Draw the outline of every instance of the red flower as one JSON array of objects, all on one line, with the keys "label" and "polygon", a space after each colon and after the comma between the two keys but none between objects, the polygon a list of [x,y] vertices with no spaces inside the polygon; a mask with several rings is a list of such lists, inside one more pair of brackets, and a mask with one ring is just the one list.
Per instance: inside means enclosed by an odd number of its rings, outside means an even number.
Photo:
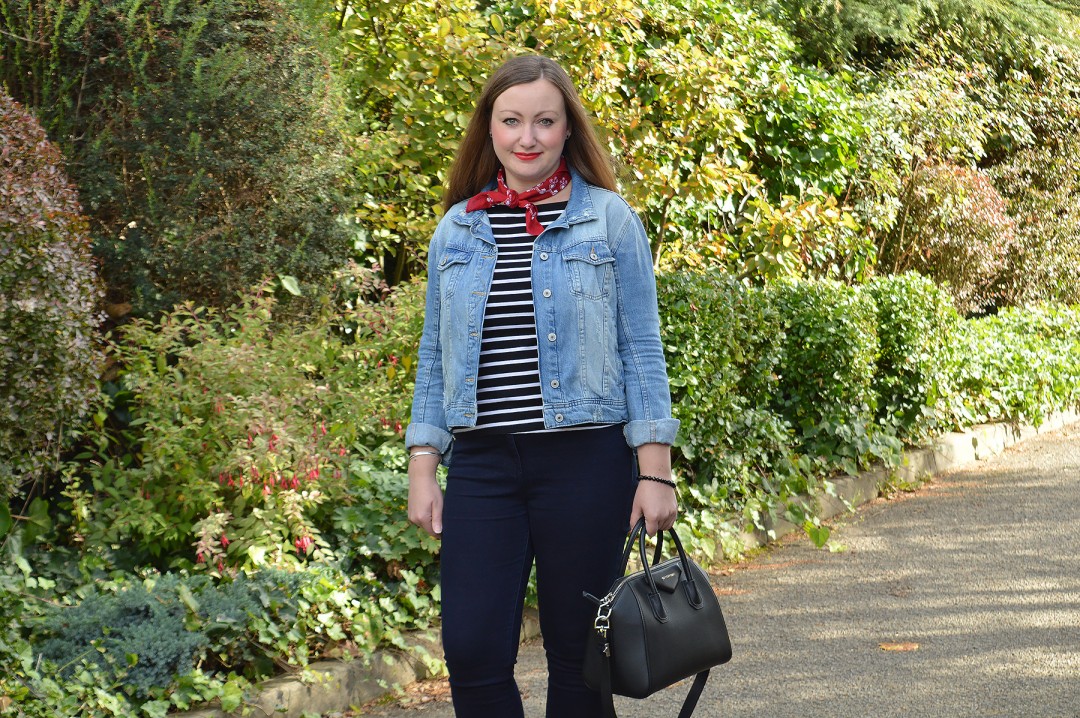
[{"label": "red flower", "polygon": [[226,547],[229,545],[230,541],[226,535],[222,534],[220,541],[222,547]]},{"label": "red flower", "polygon": [[314,542],[310,536],[303,536],[298,538],[293,542],[298,552],[306,554],[311,546],[313,546]]}]

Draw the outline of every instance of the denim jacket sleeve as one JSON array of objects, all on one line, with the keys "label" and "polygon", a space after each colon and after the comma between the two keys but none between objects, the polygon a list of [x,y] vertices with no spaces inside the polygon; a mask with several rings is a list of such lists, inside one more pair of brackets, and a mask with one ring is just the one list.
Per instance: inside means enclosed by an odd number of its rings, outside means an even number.
[{"label": "denim jacket sleeve", "polygon": [[432,446],[446,457],[452,440],[452,435],[447,426],[443,401],[444,385],[442,351],[439,340],[440,312],[440,294],[438,264],[440,234],[437,230],[429,247],[428,260],[428,277],[426,293],[424,323],[418,353],[418,360],[410,423],[406,431],[406,447],[419,446]]},{"label": "denim jacket sleeve", "polygon": [[635,212],[623,202],[618,205],[625,209],[625,218],[608,226],[620,228],[609,239],[615,263],[618,314],[617,323],[618,348],[623,370],[629,420],[623,431],[628,442],[633,448],[646,443],[674,444],[680,422],[671,417],[671,400],[660,331],[656,285],[649,243],[642,224]]}]

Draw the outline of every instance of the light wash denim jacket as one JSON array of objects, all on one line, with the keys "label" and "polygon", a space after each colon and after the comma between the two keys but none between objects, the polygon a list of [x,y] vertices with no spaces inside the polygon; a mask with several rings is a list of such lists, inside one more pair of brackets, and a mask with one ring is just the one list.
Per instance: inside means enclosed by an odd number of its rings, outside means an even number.
[{"label": "light wash denim jacket", "polygon": [[[552,429],[590,423],[625,423],[624,434],[631,447],[653,442],[673,444],[680,423],[671,417],[670,395],[660,336],[655,281],[649,244],[639,218],[618,194],[590,185],[571,168],[572,184],[567,210],[535,239],[532,263],[532,284],[539,350],[539,363],[545,426]],[[476,426],[476,382],[484,314],[497,253],[486,210],[466,211],[464,200],[451,208],[441,220],[430,243],[425,318],[420,345],[411,420],[406,432],[406,446],[429,445],[447,455],[452,439],[451,428]]]}]

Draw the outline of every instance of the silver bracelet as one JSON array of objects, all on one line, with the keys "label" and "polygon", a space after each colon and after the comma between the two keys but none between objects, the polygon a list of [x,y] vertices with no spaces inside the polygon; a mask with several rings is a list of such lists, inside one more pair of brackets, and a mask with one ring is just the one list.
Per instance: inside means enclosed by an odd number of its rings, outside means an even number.
[{"label": "silver bracelet", "polygon": [[418,451],[410,453],[409,460],[410,462],[415,458],[419,456],[431,455],[441,457],[441,453],[434,451]]}]

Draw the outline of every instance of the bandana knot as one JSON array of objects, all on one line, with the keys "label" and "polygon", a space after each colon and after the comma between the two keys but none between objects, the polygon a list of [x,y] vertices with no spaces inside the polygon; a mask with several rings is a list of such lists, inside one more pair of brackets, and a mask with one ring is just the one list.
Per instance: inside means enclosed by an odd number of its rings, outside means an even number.
[{"label": "bandana knot", "polygon": [[565,158],[562,158],[556,171],[549,177],[531,188],[519,192],[506,187],[504,170],[500,169],[497,175],[497,189],[482,192],[469,199],[466,209],[468,212],[500,205],[514,208],[523,207],[526,213],[526,230],[533,236],[540,235],[544,228],[538,219],[538,211],[533,201],[547,197],[555,196],[570,184],[571,178]]}]

